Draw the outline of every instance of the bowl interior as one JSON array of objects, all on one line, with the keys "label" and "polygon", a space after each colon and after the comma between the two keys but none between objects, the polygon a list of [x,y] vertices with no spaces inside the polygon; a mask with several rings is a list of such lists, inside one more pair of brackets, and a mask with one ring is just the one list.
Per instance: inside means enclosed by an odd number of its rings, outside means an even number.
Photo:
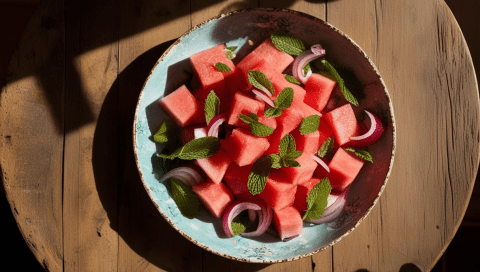
[{"label": "bowl interior", "polygon": [[[207,250],[229,258],[251,262],[276,262],[290,260],[310,255],[331,245],[350,232],[368,213],[378,199],[386,183],[393,160],[395,134],[392,105],[384,84],[376,69],[359,47],[341,32],[323,21],[301,13],[285,10],[267,10],[258,9],[230,13],[210,20],[199,25],[185,34],[164,53],[155,66],[146,82],[139,99],[135,116],[134,133],[135,154],[140,174],[145,187],[155,205],[168,222],[188,239]],[[256,47],[249,44],[249,40],[256,44],[264,40],[273,32],[280,29],[305,42],[307,46],[320,43],[326,50],[328,60],[342,68],[348,79],[355,83],[352,89],[360,104],[355,110],[358,116],[365,108],[378,115],[387,129],[380,140],[369,148],[375,163],[366,163],[358,176],[351,186],[347,199],[347,205],[339,218],[331,223],[319,225],[305,225],[301,236],[288,242],[282,242],[268,233],[256,238],[244,238],[240,236],[228,239],[224,234],[221,220],[214,218],[205,208],[201,208],[197,217],[191,220],[182,216],[171,196],[169,182],[159,183],[160,177],[165,173],[166,164],[155,155],[162,150],[162,146],[153,142],[152,136],[158,129],[161,123],[168,117],[158,104],[160,98],[173,91],[187,81],[192,71],[188,57],[225,41],[228,46],[238,45],[236,62]]]}]

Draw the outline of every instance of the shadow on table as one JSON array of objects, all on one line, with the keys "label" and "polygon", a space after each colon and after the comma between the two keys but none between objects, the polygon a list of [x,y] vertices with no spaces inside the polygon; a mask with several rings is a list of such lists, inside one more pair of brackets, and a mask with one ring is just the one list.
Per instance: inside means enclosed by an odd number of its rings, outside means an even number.
[{"label": "shadow on table", "polygon": [[[160,215],[143,186],[136,165],[133,150],[132,128],[137,100],[145,80],[148,76],[151,69],[161,55],[173,42],[173,40],[159,45],[151,49],[140,56],[121,72],[109,91],[102,106],[94,135],[92,164],[98,193],[103,206],[107,213],[112,229],[118,232],[119,238],[119,255],[126,253],[131,249],[140,256],[156,266],[167,271],[197,271],[202,269],[202,259],[206,258],[214,262],[218,261],[227,265],[241,266],[243,271],[257,271],[269,265],[240,263],[209,253],[205,254],[200,247],[195,246],[180,234]],[[126,260],[119,259],[119,266],[126,266],[120,262]]]}]

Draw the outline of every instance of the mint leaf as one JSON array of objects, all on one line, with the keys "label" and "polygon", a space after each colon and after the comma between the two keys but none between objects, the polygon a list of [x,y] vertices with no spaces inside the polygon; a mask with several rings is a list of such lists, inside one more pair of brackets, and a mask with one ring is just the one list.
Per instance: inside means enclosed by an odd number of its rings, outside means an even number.
[{"label": "mint leaf", "polygon": [[263,124],[257,121],[253,122],[252,121],[249,125],[251,131],[253,135],[260,137],[263,137],[268,136],[272,134],[274,130],[275,129],[271,127]]},{"label": "mint leaf", "polygon": [[350,103],[356,106],[358,106],[358,101],[348,89],[345,84],[344,81],[333,66],[327,61],[324,59],[322,59],[321,62],[324,67],[335,79],[339,85],[341,91],[346,100]]},{"label": "mint leaf", "polygon": [[226,51],[225,53],[228,59],[233,60],[235,57],[235,55],[230,51]]},{"label": "mint leaf", "polygon": [[277,154],[271,154],[269,155],[272,160],[272,168],[279,169],[283,166],[280,163],[281,157]]},{"label": "mint leaf", "polygon": [[303,71],[303,75],[306,76],[311,68],[309,63],[308,63],[304,66]]},{"label": "mint leaf", "polygon": [[291,55],[296,56],[300,54],[302,52],[306,50],[305,46],[301,40],[290,36],[284,32],[283,31],[279,31],[271,34],[272,43],[281,51]]},{"label": "mint leaf", "polygon": [[159,129],[155,134],[153,137],[154,141],[158,143],[165,143],[169,141],[169,139],[170,139],[176,135],[179,129],[179,128],[172,119],[166,119],[161,125]]},{"label": "mint leaf", "polygon": [[308,220],[319,219],[323,214],[326,207],[328,203],[328,196],[331,192],[331,187],[329,179],[325,177],[318,182],[311,190],[307,196],[307,210],[302,220]]},{"label": "mint leaf", "polygon": [[345,150],[353,153],[358,157],[366,161],[372,162],[373,164],[373,159],[371,155],[368,151],[360,149],[346,148],[345,149]]},{"label": "mint leaf", "polygon": [[302,151],[296,150],[294,151],[293,151],[289,153],[284,156],[283,157],[283,158],[288,159],[292,159],[294,160],[301,156],[303,153]]},{"label": "mint leaf", "polygon": [[223,72],[232,72],[232,69],[231,71],[230,67],[223,63],[219,62],[218,62],[214,64],[216,65],[215,66],[218,71]]},{"label": "mint leaf", "polygon": [[272,95],[276,92],[273,85],[270,80],[266,77],[264,73],[260,72],[261,71],[250,70],[248,73],[248,79],[250,83],[251,84],[255,87],[261,90],[263,89],[267,89]]},{"label": "mint leaf", "polygon": [[262,157],[256,160],[253,165],[250,173],[248,179],[247,185],[251,194],[254,195],[261,193],[264,190],[268,176],[272,167],[272,162],[271,157],[267,156],[266,157]]},{"label": "mint leaf", "polygon": [[250,112],[250,116],[253,120],[258,122],[258,115],[252,112]]},{"label": "mint leaf", "polygon": [[233,52],[234,51],[239,47],[237,46],[231,46],[229,47],[225,47],[225,49],[226,49]]},{"label": "mint leaf", "polygon": [[218,98],[213,90],[211,90],[207,97],[205,101],[204,111],[205,111],[206,124],[208,125],[211,120],[214,116],[218,115],[220,111],[220,99]]},{"label": "mint leaf", "polygon": [[236,236],[246,231],[248,226],[249,226],[250,222],[248,217],[248,213],[244,212],[242,212],[233,219],[231,225],[232,231],[232,235],[235,236]]},{"label": "mint leaf", "polygon": [[244,114],[240,114],[238,117],[239,119],[248,124],[249,124],[253,122],[255,122],[255,120],[251,118],[251,117]]},{"label": "mint leaf", "polygon": [[281,109],[275,108],[270,108],[264,111],[264,116],[267,117],[277,117],[281,115],[283,111]]},{"label": "mint leaf", "polygon": [[280,163],[282,166],[283,167],[300,167],[301,165],[294,159],[287,158],[283,157],[280,162]]},{"label": "mint leaf", "polygon": [[294,92],[292,88],[288,87],[286,88],[284,88],[274,101],[275,107],[279,109],[284,110],[290,107],[293,101]]},{"label": "mint leaf", "polygon": [[299,128],[300,134],[303,135],[317,131],[319,127],[320,121],[320,117],[317,115],[310,115],[312,116],[305,117],[302,121]]},{"label": "mint leaf", "polygon": [[322,145],[317,153],[317,155],[321,158],[326,158],[331,156],[332,154],[333,149],[334,145],[334,138],[332,137],[328,138],[322,143]]},{"label": "mint leaf", "polygon": [[281,157],[283,157],[289,153],[296,151],[296,147],[295,140],[291,134],[287,134],[281,139],[279,147],[279,153]]},{"label": "mint leaf", "polygon": [[285,76],[284,74],[284,78],[289,82],[297,85],[301,85],[301,82],[300,82],[294,77],[290,75],[286,74]]},{"label": "mint leaf", "polygon": [[170,182],[172,197],[180,211],[184,216],[192,220],[196,215],[198,211],[199,202],[196,194],[192,192],[191,188],[189,187],[179,180],[175,178],[171,178],[171,184]]},{"label": "mint leaf", "polygon": [[170,154],[160,154],[157,156],[164,158],[170,159],[179,158],[185,160],[201,159],[206,158],[212,156],[219,150],[221,146],[219,138],[213,137],[201,137],[203,138],[194,139],[192,140],[182,147],[179,148]]}]

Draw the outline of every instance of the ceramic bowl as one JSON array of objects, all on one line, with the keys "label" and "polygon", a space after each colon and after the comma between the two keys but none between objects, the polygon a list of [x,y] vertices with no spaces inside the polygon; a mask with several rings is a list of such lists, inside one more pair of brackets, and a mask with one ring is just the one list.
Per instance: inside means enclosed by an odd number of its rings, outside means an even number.
[{"label": "ceramic bowl", "polygon": [[[333,26],[315,17],[291,10],[265,9],[249,9],[221,15],[197,25],[180,37],[160,58],[152,70],[140,95],[136,111],[134,126],[134,139],[136,162],[144,186],[158,210],[169,223],[186,238],[202,248],[225,257],[246,262],[270,263],[289,261],[312,255],[334,244],[350,233],[368,214],[374,206],[385,187],[392,167],[395,147],[395,128],[392,104],[384,83],[376,67],[359,46],[346,35]],[[347,203],[341,215],[331,223],[319,225],[305,224],[301,237],[283,243],[279,238],[266,233],[257,238],[246,238],[239,236],[228,238],[224,234],[221,220],[213,217],[205,208],[201,208],[196,218],[191,220],[183,217],[169,194],[169,183],[159,183],[159,179],[164,173],[165,163],[155,155],[163,148],[152,141],[152,136],[167,117],[158,104],[158,100],[186,82],[192,69],[188,59],[191,55],[224,42],[229,46],[238,45],[236,60],[241,59],[272,33],[278,30],[282,30],[304,41],[307,46],[319,43],[324,47],[327,53],[326,59],[342,68],[355,85],[352,90],[359,100],[360,105],[354,109],[358,115],[365,109],[378,114],[386,129],[380,140],[369,148],[375,163],[366,163],[357,178],[352,184],[347,197]]]}]

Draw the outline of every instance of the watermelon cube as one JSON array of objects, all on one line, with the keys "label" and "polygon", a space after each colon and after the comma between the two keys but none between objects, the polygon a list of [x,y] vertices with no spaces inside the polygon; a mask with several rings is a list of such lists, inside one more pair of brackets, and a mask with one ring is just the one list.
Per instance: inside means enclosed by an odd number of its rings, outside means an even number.
[{"label": "watermelon cube", "polygon": [[196,193],[200,200],[215,217],[220,218],[222,217],[224,212],[227,207],[234,199],[233,195],[226,186],[222,183],[217,184],[212,182],[207,181],[193,187],[192,186],[192,190]]},{"label": "watermelon cube", "polygon": [[280,169],[285,176],[288,182],[294,185],[302,184],[302,183],[306,182],[311,179],[315,170],[317,166],[317,162],[312,158],[310,153],[302,153],[302,155],[295,160],[300,164],[301,167],[284,167]]},{"label": "watermelon cube", "polygon": [[243,166],[247,165],[252,164],[268,149],[269,143],[267,139],[260,137],[255,136],[251,133],[249,129],[243,128],[238,128],[233,130],[231,135],[222,142],[222,146],[230,156],[239,166]]},{"label": "watermelon cube", "polygon": [[192,124],[201,123],[205,121],[203,107],[190,92],[185,85],[181,85],[178,89],[164,97],[159,100],[160,105],[166,112],[176,123],[178,125],[182,127]]},{"label": "watermelon cube", "polygon": [[290,107],[285,110],[283,110],[283,113],[278,117],[277,118],[277,122],[282,123],[282,127],[286,135],[287,134],[289,133],[297,127],[306,116],[304,107],[306,106],[301,100],[297,99],[294,98],[294,99]]},{"label": "watermelon cube", "polygon": [[231,105],[231,101],[234,93],[230,89],[224,88],[223,89],[217,88],[216,90],[210,89],[205,89],[201,87],[193,91],[193,95],[199,102],[202,106],[204,108],[206,98],[210,93],[213,90],[220,101],[220,113],[227,112],[229,111]]},{"label": "watermelon cube", "polygon": [[337,108],[324,115],[322,118],[332,129],[334,133],[335,141],[339,146],[344,145],[350,141],[350,137],[354,136],[358,136],[360,132],[360,128],[357,121],[353,110],[350,104],[346,104]]},{"label": "watermelon cube", "polygon": [[288,206],[292,206],[294,203],[296,188],[296,186],[288,182],[287,181],[284,174],[280,170],[276,169],[272,169],[267,179],[266,185],[263,191],[258,195],[270,206],[275,210],[280,210]]},{"label": "watermelon cube", "polygon": [[340,147],[334,155],[332,159],[329,164],[330,172],[328,176],[330,180],[333,192],[341,193],[348,186],[352,183],[360,171],[364,164],[364,160],[356,156],[352,153]]},{"label": "watermelon cube", "polygon": [[325,122],[323,122],[321,121],[318,132],[319,132],[319,148],[321,147],[325,140],[333,136],[334,135],[333,132],[332,128]]},{"label": "watermelon cube", "polygon": [[237,87],[245,91],[251,91],[252,87],[248,80],[248,71],[253,69],[254,67],[263,62],[265,62],[261,55],[257,55],[259,54],[252,52],[248,55],[238,63],[236,67],[240,72],[244,79],[243,84]]},{"label": "watermelon cube", "polygon": [[273,222],[276,230],[282,240],[291,239],[301,235],[303,227],[303,222],[302,217],[300,213],[295,206],[290,206],[280,210],[275,210],[274,213]]},{"label": "watermelon cube", "polygon": [[320,112],[325,108],[335,86],[336,82],[326,77],[319,74],[312,74],[308,79],[305,86],[306,95],[304,101],[307,105],[309,105],[316,110]]},{"label": "watermelon cube", "polygon": [[296,145],[296,149],[309,154],[315,154],[318,152],[319,148],[319,130],[303,135],[302,136],[298,128],[294,130],[293,130],[291,134],[294,137]]},{"label": "watermelon cube", "polygon": [[215,63],[220,62],[225,63],[231,70],[236,69],[232,61],[227,58],[224,51],[224,44],[220,44],[216,46],[197,53],[191,56],[190,59],[194,72],[194,73],[198,78],[201,84],[204,89],[225,89],[224,74],[216,69]]},{"label": "watermelon cube", "polygon": [[[318,165],[314,172],[314,174],[313,176],[320,179],[325,177],[329,177],[330,173],[328,172],[327,171],[323,166],[319,165]],[[327,165],[328,166],[330,162],[330,160],[323,158],[321,158]]]},{"label": "watermelon cube", "polygon": [[240,92],[236,92],[233,97],[230,108],[229,116],[227,122],[228,124],[238,126],[248,127],[248,125],[237,117],[241,114],[245,114],[248,115],[252,112],[258,115],[264,110],[264,103],[254,99],[248,97],[244,94]]},{"label": "watermelon cube", "polygon": [[242,167],[238,166],[234,161],[229,166],[224,176],[224,181],[227,186],[234,195],[237,196],[243,194],[249,194],[252,196],[250,192],[247,185],[248,181],[248,177],[251,171],[253,165],[247,165]]},{"label": "watermelon cube", "polygon": [[257,54],[263,58],[274,70],[274,72],[281,73],[293,62],[294,58],[288,54],[283,52],[276,48],[271,39],[272,38],[268,38],[259,45],[253,52]]},{"label": "watermelon cube", "polygon": [[270,79],[276,91],[274,95],[272,96],[272,100],[274,100],[282,90],[289,87],[293,89],[294,93],[294,99],[297,99],[303,102],[306,92],[301,86],[289,82],[285,79],[284,74],[276,73]]},{"label": "watermelon cube", "polygon": [[220,149],[212,156],[207,158],[194,160],[195,162],[205,173],[211,180],[213,182],[217,184],[221,182],[229,165],[231,164],[232,160],[228,154],[224,150]]},{"label": "watermelon cube", "polygon": [[311,190],[320,180],[321,179],[315,178],[311,178],[310,180],[302,184],[297,186],[297,190],[296,192],[294,205],[296,206],[298,210],[302,212],[307,210],[307,197]]}]

